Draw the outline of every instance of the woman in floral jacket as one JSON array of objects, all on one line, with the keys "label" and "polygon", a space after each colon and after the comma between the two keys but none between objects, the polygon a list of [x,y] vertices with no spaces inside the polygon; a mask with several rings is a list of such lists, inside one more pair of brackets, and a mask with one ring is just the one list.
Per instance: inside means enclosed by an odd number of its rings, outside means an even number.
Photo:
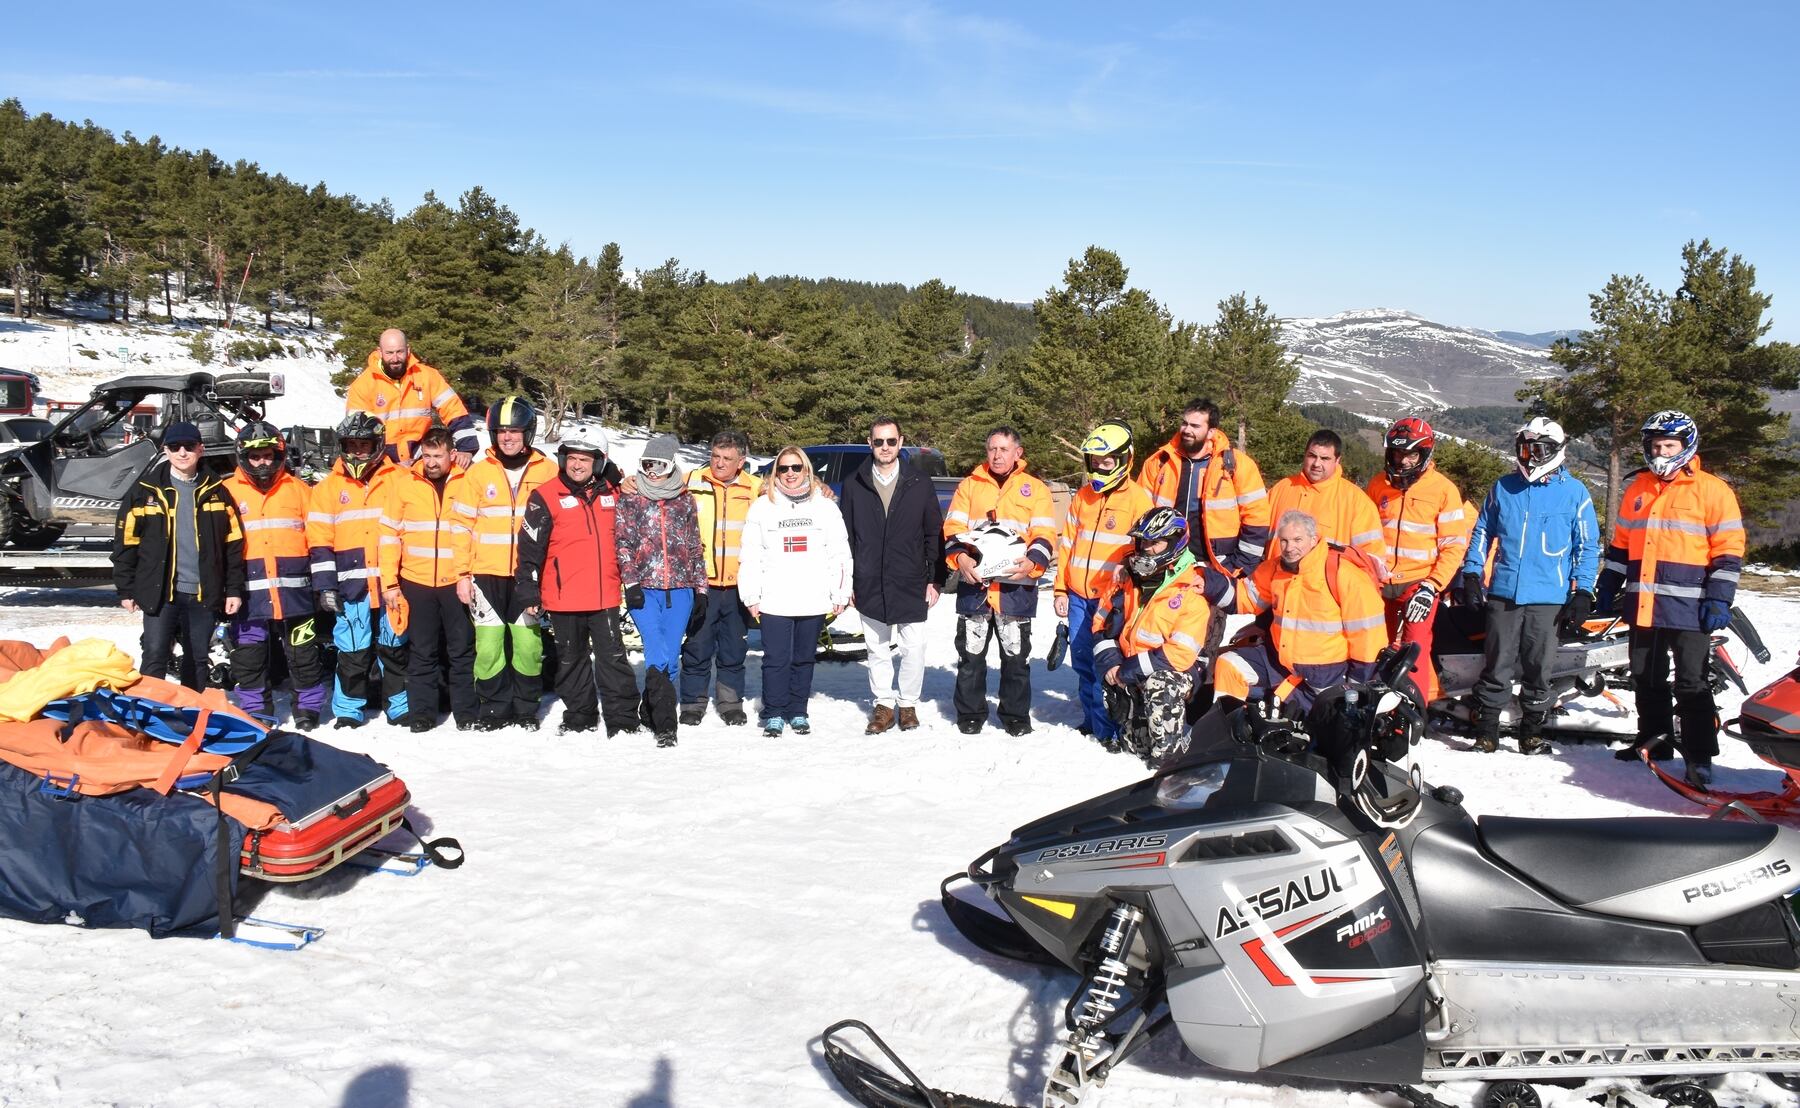
[{"label": "woman in floral jacket", "polygon": [[651,437],[640,460],[634,490],[620,497],[615,524],[616,544],[625,603],[643,641],[646,664],[644,693],[640,714],[663,748],[676,744],[677,709],[675,687],[682,640],[695,604],[704,605],[707,581],[694,500],[676,463],[677,439],[666,434]]}]

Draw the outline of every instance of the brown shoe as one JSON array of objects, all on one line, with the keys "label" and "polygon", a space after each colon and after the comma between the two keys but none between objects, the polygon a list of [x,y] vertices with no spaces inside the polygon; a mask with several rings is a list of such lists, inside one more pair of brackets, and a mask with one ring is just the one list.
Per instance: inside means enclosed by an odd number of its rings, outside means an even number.
[{"label": "brown shoe", "polygon": [[904,731],[918,728],[920,724],[915,708],[910,706],[898,708],[898,720],[900,729]]},{"label": "brown shoe", "polygon": [[872,735],[883,733],[894,726],[896,718],[894,708],[884,704],[877,704],[872,711],[869,721],[865,729],[865,734]]}]

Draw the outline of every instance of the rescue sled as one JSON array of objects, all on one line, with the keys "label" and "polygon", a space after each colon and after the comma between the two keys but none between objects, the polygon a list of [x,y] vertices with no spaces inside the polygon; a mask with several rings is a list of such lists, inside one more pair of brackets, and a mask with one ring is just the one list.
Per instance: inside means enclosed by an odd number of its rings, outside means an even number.
[{"label": "rescue sled", "polygon": [[[1636,724],[1630,697],[1629,626],[1616,615],[1589,619],[1578,634],[1561,638],[1549,675],[1553,706],[1545,736],[1560,741],[1616,741],[1636,738]],[[1440,696],[1429,705],[1428,722],[1434,731],[1466,736],[1473,736],[1474,689],[1484,665],[1485,620],[1480,609],[1442,605],[1434,618],[1432,659],[1438,674]],[[1715,634],[1708,663],[1708,682],[1716,696],[1730,685],[1747,692],[1738,662],[1730,655],[1728,637]],[[1761,661],[1769,656],[1754,626],[1740,609],[1732,608],[1731,634]],[[1515,696],[1502,713],[1502,732],[1511,735],[1521,714]]]},{"label": "rescue sled", "polygon": [[[410,795],[403,781],[374,759],[330,746],[306,735],[271,728],[237,708],[218,689],[200,693],[134,672],[130,658],[100,639],[70,646],[65,639],[42,651],[25,643],[0,642],[0,914],[30,921],[145,928],[158,937],[216,922],[222,937],[234,938],[242,877],[289,883],[318,877],[407,826],[404,816]],[[421,846],[446,869],[460,864],[460,849],[451,839]],[[317,930],[273,925],[293,935]]]},{"label": "rescue sled", "polygon": [[1739,792],[1691,785],[1682,775],[1672,774],[1650,758],[1647,751],[1640,751],[1640,757],[1662,783],[1685,798],[1715,811],[1729,809],[1742,813],[1746,811],[1764,819],[1800,820],[1800,666],[1745,700],[1738,716],[1721,729],[1726,736],[1745,742],[1756,755],[1784,774],[1780,790]]}]

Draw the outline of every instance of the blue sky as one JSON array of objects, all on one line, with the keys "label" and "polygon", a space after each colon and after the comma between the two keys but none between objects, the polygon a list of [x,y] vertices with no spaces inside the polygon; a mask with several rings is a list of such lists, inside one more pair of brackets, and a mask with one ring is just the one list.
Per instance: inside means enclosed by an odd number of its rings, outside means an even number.
[{"label": "blue sky", "polygon": [[1800,6],[1777,4],[940,4],[847,3],[127,5],[14,5],[0,47],[0,92],[40,111],[200,149],[408,210],[428,188],[448,198],[480,183],[548,239],[587,254],[618,240],[629,265],[653,266],[670,256],[721,279],[754,272],[917,282],[937,276],[967,291],[1025,301],[1042,294],[1089,243],[1118,251],[1140,284],[1183,319],[1211,319],[1218,298],[1245,289],[1284,315],[1320,315],[1357,307],[1402,307],[1448,323],[1532,331],[1584,324],[1588,298],[1613,272],[1638,273],[1672,291],[1683,242],[1703,236],[1746,256],[1774,301],[1775,337],[1800,338],[1800,221],[1795,217]]}]

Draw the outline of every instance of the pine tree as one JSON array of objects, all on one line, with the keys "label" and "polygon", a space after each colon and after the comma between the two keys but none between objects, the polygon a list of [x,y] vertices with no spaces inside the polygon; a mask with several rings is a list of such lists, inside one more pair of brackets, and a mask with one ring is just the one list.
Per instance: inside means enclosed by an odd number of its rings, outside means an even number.
[{"label": "pine tree", "polygon": [[538,261],[518,306],[518,343],[508,359],[519,375],[516,385],[541,401],[547,426],[557,428],[572,409],[601,397],[603,389],[603,358],[606,348],[600,336],[595,291],[596,273],[586,259],[574,259],[566,244]]},{"label": "pine tree", "polygon": [[1299,360],[1289,356],[1281,340],[1282,328],[1279,320],[1258,296],[1252,301],[1242,291],[1219,302],[1219,319],[1197,337],[1205,370],[1196,376],[1196,393],[1209,392],[1221,410],[1222,419],[1233,435],[1238,449],[1249,450],[1251,425],[1272,421],[1299,377]]}]

